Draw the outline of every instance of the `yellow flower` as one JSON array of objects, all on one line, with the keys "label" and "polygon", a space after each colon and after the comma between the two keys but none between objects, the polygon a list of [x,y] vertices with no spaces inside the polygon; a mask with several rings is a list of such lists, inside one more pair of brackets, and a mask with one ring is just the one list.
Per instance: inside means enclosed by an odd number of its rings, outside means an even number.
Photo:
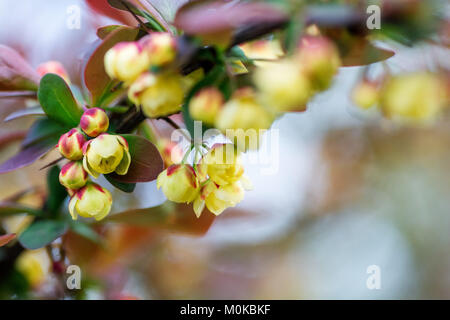
[{"label": "yellow flower", "polygon": [[142,107],[143,112],[147,117],[154,118],[179,112],[183,101],[184,93],[181,80],[181,76],[172,73],[160,74],[157,75],[149,72],[143,74],[130,86],[128,94],[129,99],[135,104]]},{"label": "yellow flower", "polygon": [[86,141],[86,139],[82,132],[78,129],[74,128],[60,137],[58,144],[58,148],[61,154],[66,158],[72,160],[80,160],[83,156],[83,147]]},{"label": "yellow flower", "polygon": [[208,87],[199,91],[191,100],[189,104],[189,111],[193,119],[197,120],[202,121],[209,125],[214,125],[214,123],[218,113],[223,106],[224,100],[222,93],[216,88],[212,87]]},{"label": "yellow flower", "polygon": [[150,67],[150,58],[148,53],[142,46],[139,42],[122,42],[117,44],[106,52],[104,59],[106,73],[112,78],[127,82],[132,81],[138,77],[139,75]]},{"label": "yellow flower", "polygon": [[202,187],[202,188],[199,196],[195,199],[193,206],[194,210],[197,217],[201,217],[200,216],[205,206],[209,209],[208,210],[217,215],[221,214],[226,208],[233,207],[243,200],[245,192],[244,188],[240,182],[234,182],[223,186],[219,186],[219,185],[210,180]]},{"label": "yellow flower", "polygon": [[45,248],[34,250],[27,250],[22,252],[15,262],[17,270],[21,272],[26,278],[32,287],[35,287],[42,283],[50,273],[51,263],[50,258]]},{"label": "yellow flower", "polygon": [[177,52],[176,47],[176,40],[170,33],[164,32],[154,32],[146,36],[141,39],[140,42],[145,51],[148,53],[150,60],[150,64],[153,66],[161,66],[169,63],[173,61],[176,56]]},{"label": "yellow flower", "polygon": [[118,135],[112,135],[104,133],[94,139],[87,142],[83,148],[84,153],[83,164],[84,169],[90,174],[96,178],[101,174],[106,174],[114,172],[120,175],[126,175],[131,162],[128,145],[127,141],[122,137]]},{"label": "yellow flower", "polygon": [[183,158],[183,151],[181,147],[176,143],[167,139],[163,138],[158,140],[157,143],[158,150],[160,151],[162,157],[166,167],[168,167],[174,164],[177,164],[181,162]]},{"label": "yellow flower", "polygon": [[98,221],[102,219],[108,215],[111,209],[112,203],[112,197],[109,191],[96,184],[92,182],[88,182],[84,187],[76,191],[72,197],[69,203],[69,211],[71,215],[73,220],[76,220],[79,215],[86,218],[94,218]]},{"label": "yellow flower", "polygon": [[214,182],[219,185],[226,185],[237,181],[241,179],[244,173],[244,169],[240,152],[231,144],[219,144],[212,147],[210,151],[203,157],[198,167],[198,171],[201,181],[205,180],[206,174]]},{"label": "yellow flower", "polygon": [[269,107],[273,108],[277,111],[281,112],[298,111],[304,111],[308,100],[313,94],[310,81],[306,75],[301,70],[299,63],[293,59],[283,59],[282,61],[273,63],[263,68],[258,68],[254,75],[254,80],[256,87],[260,90],[261,101]]},{"label": "yellow flower", "polygon": [[75,190],[80,188],[84,186],[87,182],[88,178],[88,174],[83,167],[82,162],[78,161],[74,162],[71,161],[62,167],[59,176],[59,180],[61,184],[65,187],[69,189]]},{"label": "yellow flower", "polygon": [[[276,60],[284,55],[280,42],[277,40],[257,40],[240,45],[240,47],[244,52],[247,57],[251,59],[272,60]],[[274,62],[264,61],[255,61],[255,66],[262,67],[269,66]]]},{"label": "yellow flower", "polygon": [[84,112],[80,120],[80,127],[87,135],[91,137],[95,137],[102,133],[107,131],[109,126],[109,119],[107,115],[103,109],[97,108],[90,108]]},{"label": "yellow flower", "polygon": [[237,145],[240,150],[256,149],[259,148],[259,140],[263,130],[269,129],[275,116],[257,102],[252,90],[247,88],[237,91],[232,98],[224,106],[218,115],[216,121],[216,127],[220,130],[232,141]]},{"label": "yellow flower", "polygon": [[419,121],[429,121],[434,119],[448,103],[446,96],[446,89],[440,78],[435,74],[424,72],[418,72],[404,75],[395,76],[389,79],[382,89],[380,100],[380,106],[383,112],[389,117],[398,117],[404,119]]},{"label": "yellow flower", "polygon": [[373,106],[378,103],[379,95],[379,89],[376,82],[365,80],[360,83],[356,85],[352,92],[352,99],[355,104],[363,109],[367,109]]},{"label": "yellow flower", "polygon": [[194,170],[191,165],[181,164],[175,164],[160,173],[157,179],[157,188],[162,190],[168,200],[179,203],[190,203],[197,197],[199,189],[199,184]]},{"label": "yellow flower", "polygon": [[328,88],[331,84],[333,78],[341,65],[341,61],[338,50],[333,42],[322,36],[308,36],[302,37],[299,47],[297,58],[306,74],[310,79],[314,89],[317,90],[322,91]]}]

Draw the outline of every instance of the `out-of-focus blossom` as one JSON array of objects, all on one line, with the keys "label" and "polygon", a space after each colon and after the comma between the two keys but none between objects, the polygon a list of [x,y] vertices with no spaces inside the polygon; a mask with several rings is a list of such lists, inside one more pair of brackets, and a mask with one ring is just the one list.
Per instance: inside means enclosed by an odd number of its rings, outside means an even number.
[{"label": "out-of-focus blossom", "polygon": [[55,74],[59,76],[64,79],[67,84],[70,84],[71,82],[68,74],[64,67],[60,62],[56,61],[49,61],[39,65],[36,70],[37,70],[37,72],[41,77],[49,73]]},{"label": "out-of-focus blossom", "polygon": [[138,106],[140,105],[145,115],[151,118],[154,118],[171,114],[180,111],[184,95],[184,91],[182,85],[181,76],[171,73],[158,75],[148,72],[141,75],[131,86],[128,93],[129,99]]},{"label": "out-of-focus blossom", "polygon": [[51,264],[50,258],[45,248],[34,250],[27,250],[20,254],[16,261],[16,267],[26,278],[32,287],[35,287],[41,284],[46,278],[50,272]]},{"label": "out-of-focus blossom", "polygon": [[173,61],[176,56],[177,52],[176,39],[170,33],[164,32],[154,32],[146,36],[141,39],[140,42],[143,48],[149,56],[150,65],[153,66],[159,67],[169,63]]},{"label": "out-of-focus blossom", "polygon": [[193,119],[197,120],[202,121],[209,125],[213,125],[218,114],[223,105],[224,101],[223,95],[217,88],[213,87],[209,87],[199,91],[191,100],[189,104],[189,111]]},{"label": "out-of-focus blossom", "polygon": [[364,80],[359,83],[353,88],[352,95],[352,99],[355,104],[363,109],[367,109],[377,104],[379,99],[379,84],[373,81],[368,80]]}]

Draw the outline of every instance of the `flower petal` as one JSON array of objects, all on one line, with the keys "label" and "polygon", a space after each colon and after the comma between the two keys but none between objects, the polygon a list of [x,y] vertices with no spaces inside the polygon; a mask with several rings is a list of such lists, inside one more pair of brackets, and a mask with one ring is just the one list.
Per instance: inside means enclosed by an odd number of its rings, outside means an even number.
[{"label": "flower petal", "polygon": [[91,168],[88,162],[87,157],[88,156],[84,156],[83,159],[83,167],[85,170],[87,172],[95,178],[97,178],[99,177],[99,173],[98,173]]},{"label": "flower petal", "polygon": [[120,175],[126,175],[128,171],[131,161],[131,157],[129,152],[127,148],[126,150],[124,147],[124,153],[121,161],[117,167],[116,168],[115,172]]}]

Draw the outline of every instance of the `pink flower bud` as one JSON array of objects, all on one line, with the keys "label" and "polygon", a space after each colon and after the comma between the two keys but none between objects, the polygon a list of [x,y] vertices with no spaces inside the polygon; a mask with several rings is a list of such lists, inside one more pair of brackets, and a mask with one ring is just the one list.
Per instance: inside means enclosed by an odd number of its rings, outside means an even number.
[{"label": "pink flower bud", "polygon": [[58,148],[61,154],[66,158],[70,160],[78,160],[82,159],[83,155],[83,146],[86,141],[86,139],[82,132],[78,128],[73,128],[68,132],[61,136],[58,143]]},{"label": "pink flower bud", "polygon": [[87,135],[91,137],[95,137],[102,133],[107,131],[109,126],[109,120],[107,115],[103,109],[97,108],[91,108],[84,112],[81,118],[80,123],[81,128]]},{"label": "pink flower bud", "polygon": [[49,73],[55,74],[61,77],[62,78],[69,84],[71,83],[67,72],[61,63],[57,61],[49,61],[39,65],[37,68],[37,72],[41,77]]},{"label": "pink flower bud", "polygon": [[76,161],[71,161],[63,166],[60,172],[59,176],[59,180],[62,185],[67,188],[72,190],[76,190],[82,187],[86,184],[88,179],[88,175],[86,171],[85,171],[83,167],[82,162]]}]

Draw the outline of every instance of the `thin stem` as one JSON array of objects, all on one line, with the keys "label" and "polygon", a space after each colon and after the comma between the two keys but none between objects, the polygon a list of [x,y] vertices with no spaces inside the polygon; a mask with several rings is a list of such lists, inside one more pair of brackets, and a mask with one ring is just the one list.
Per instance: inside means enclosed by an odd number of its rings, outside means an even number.
[{"label": "thin stem", "polygon": [[124,6],[133,16],[145,30],[147,33],[151,33],[151,31],[145,24],[131,9],[124,1],[120,1]]}]

